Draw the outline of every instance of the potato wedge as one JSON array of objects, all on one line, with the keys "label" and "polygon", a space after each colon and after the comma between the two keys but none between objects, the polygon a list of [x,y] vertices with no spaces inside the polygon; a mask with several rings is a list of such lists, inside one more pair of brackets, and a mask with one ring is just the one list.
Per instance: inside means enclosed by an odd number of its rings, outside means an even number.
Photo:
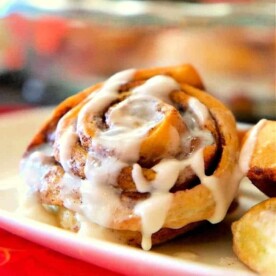
[{"label": "potato wedge", "polygon": [[233,249],[238,258],[251,269],[263,275],[276,275],[276,198],[272,198],[258,204],[253,207],[239,220],[232,224],[233,240]]}]

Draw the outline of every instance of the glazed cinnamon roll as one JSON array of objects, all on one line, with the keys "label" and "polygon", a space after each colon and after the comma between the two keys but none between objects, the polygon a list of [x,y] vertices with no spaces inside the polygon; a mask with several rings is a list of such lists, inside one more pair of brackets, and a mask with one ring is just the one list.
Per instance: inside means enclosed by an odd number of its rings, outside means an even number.
[{"label": "glazed cinnamon roll", "polygon": [[62,227],[75,231],[81,231],[83,223],[87,221],[119,233],[123,233],[127,238],[127,242],[141,245],[147,251],[152,245],[166,241],[192,228],[203,221],[220,222],[224,217],[235,195],[242,176],[237,166],[239,146],[235,120],[231,112],[221,103],[206,92],[202,91],[203,85],[196,71],[189,64],[184,66],[139,70],[127,70],[116,74],[103,83],[95,85],[66,100],[55,109],[52,115],[32,141],[26,150],[22,163],[22,171],[26,181],[46,209],[56,209]]}]

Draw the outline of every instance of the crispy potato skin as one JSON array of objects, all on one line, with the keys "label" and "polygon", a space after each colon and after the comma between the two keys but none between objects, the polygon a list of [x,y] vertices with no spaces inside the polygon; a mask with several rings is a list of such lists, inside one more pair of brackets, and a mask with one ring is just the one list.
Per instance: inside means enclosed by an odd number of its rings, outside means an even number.
[{"label": "crispy potato skin", "polygon": [[252,158],[250,166],[255,167],[259,167],[264,169],[274,169],[275,171],[274,177],[276,178],[276,155],[275,155],[271,153],[276,153],[276,121],[268,120],[266,120],[263,126],[259,132],[257,138],[256,144]]},{"label": "crispy potato skin", "polygon": [[[270,197],[276,197],[276,121],[267,120],[263,126],[258,133],[256,143],[249,166],[249,170],[247,174],[248,177],[257,188]],[[247,135],[245,135],[245,139],[247,139]]]}]

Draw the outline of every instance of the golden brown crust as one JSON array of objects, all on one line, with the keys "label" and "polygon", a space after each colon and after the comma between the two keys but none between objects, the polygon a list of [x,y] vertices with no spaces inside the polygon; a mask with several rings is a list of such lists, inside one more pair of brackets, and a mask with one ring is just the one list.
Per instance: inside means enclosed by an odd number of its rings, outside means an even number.
[{"label": "golden brown crust", "polygon": [[[157,245],[163,243],[172,239],[180,235],[190,231],[202,224],[205,222],[199,221],[197,222],[191,223],[185,226],[178,229],[163,228],[158,231],[152,235],[152,244]],[[118,242],[122,241],[127,244],[136,246],[140,247],[142,239],[141,232],[135,231],[123,230],[101,229],[103,233],[107,235],[106,231],[110,232],[111,230],[115,238]],[[65,208],[61,207],[57,212],[57,215],[60,226],[65,229],[75,232],[78,232],[80,227],[78,220],[76,218],[75,213]]]},{"label": "golden brown crust", "polygon": [[[197,222],[191,223],[182,227],[177,229],[163,228],[161,229],[157,232],[152,235],[152,243],[153,245],[157,245],[168,241],[173,239],[178,236],[186,233],[190,231],[203,224],[205,222],[199,221]],[[140,232],[132,232],[128,231],[127,242],[129,245],[141,246],[142,236]],[[126,233],[122,233],[120,234],[124,234]]]},{"label": "golden brown crust", "polygon": [[[45,142],[49,138],[47,137],[56,126],[60,118],[70,110],[77,105],[87,98],[87,96],[99,89],[102,85],[102,83],[99,83],[88,88],[68,98],[58,105],[55,109],[52,114],[32,140],[27,149],[26,153],[33,148]],[[182,65],[177,67],[161,67],[150,69],[141,69],[136,71],[133,83],[136,85],[141,81],[145,80],[155,75],[160,74],[165,74],[171,76],[177,80],[177,81],[186,83],[195,86],[193,87],[204,88],[201,78],[194,68],[190,65]],[[122,89],[126,89],[125,88],[122,84]]]},{"label": "golden brown crust", "polygon": [[60,118],[75,106],[79,104],[82,101],[90,94],[98,89],[102,84],[99,84],[92,86],[80,92],[76,95],[74,95],[70,97],[65,100],[55,108],[55,109],[51,115],[38,132],[34,137],[28,146],[26,151],[25,154],[27,154],[31,149],[44,143],[48,140],[50,135],[51,135],[53,130],[55,129]]},{"label": "golden brown crust", "polygon": [[[180,66],[140,70],[136,71],[132,81],[123,85],[119,88],[120,94],[117,101],[122,100],[131,93],[131,89],[145,82],[148,78],[160,74],[164,74],[172,77],[179,83],[181,90],[171,92],[170,97],[172,101],[182,109],[187,109],[188,100],[193,97],[206,106],[210,115],[201,127],[211,133],[214,139],[212,144],[204,147],[203,154],[205,173],[212,175],[216,178],[222,178],[234,173],[239,149],[239,144],[235,120],[231,112],[220,102],[204,91],[200,90],[203,86],[199,76],[191,66]],[[174,187],[170,191],[174,196],[162,229],[153,235],[153,242],[158,243],[185,231],[199,222],[210,219],[214,214],[217,203],[212,193],[188,166],[176,182]],[[61,163],[59,144],[59,139],[68,126],[72,124],[83,106],[87,103],[89,95],[99,89],[104,84],[99,84],[89,88],[78,94],[67,99],[56,108],[51,117],[34,138],[28,147],[25,157],[36,147],[46,142],[54,146],[54,161],[55,165],[44,177],[43,191],[40,191],[40,198],[42,203],[63,206],[63,201],[61,197],[59,182],[64,173]],[[178,111],[168,109],[163,112],[166,119],[151,130],[142,143],[139,162],[144,176],[149,181],[155,178],[155,172],[151,167],[167,156],[174,156],[181,153],[176,148],[174,152],[168,152],[170,140],[169,131],[172,128],[180,134],[184,133],[187,129]],[[148,194],[138,192],[131,175],[132,167],[128,166],[122,170],[115,185],[121,192],[122,210],[116,210],[110,224],[110,228],[124,231],[141,232],[141,219],[132,212],[133,207],[139,200],[147,198]],[[84,168],[88,150],[97,128],[102,128],[106,127],[102,121],[93,118],[85,126],[85,133],[81,133],[72,150],[69,165],[72,174],[85,180]],[[199,148],[199,141],[193,140],[186,153],[188,155]],[[76,202],[81,202],[80,194],[77,189],[73,197]],[[56,129],[61,117],[64,117],[58,131]],[[102,149],[97,149],[103,155],[108,154]],[[125,216],[116,216],[116,212],[122,212]],[[61,217],[61,225],[68,225],[63,221]],[[69,216],[67,211],[63,217]],[[69,225],[69,229],[77,228]],[[70,224],[73,220],[68,220]]]},{"label": "golden brown crust", "polygon": [[219,163],[214,173],[219,178],[226,170],[233,171],[236,164],[237,159],[237,155],[239,147],[239,142],[237,134],[235,118],[229,109],[219,101],[207,93],[204,93],[198,89],[185,84],[183,84],[182,88],[185,93],[196,98],[205,105],[207,106],[209,111],[216,123],[217,130],[219,134],[219,137],[222,149],[222,155]]},{"label": "golden brown crust", "polygon": [[232,227],[233,237],[233,250],[240,260],[253,270],[256,271],[262,275],[275,275],[276,269],[276,198],[271,198],[253,207],[239,220],[233,223]]},{"label": "golden brown crust", "polygon": [[242,145],[242,144],[245,138],[243,137],[245,137],[247,132],[248,132],[248,129],[238,129],[238,133],[239,143],[241,147]]},{"label": "golden brown crust", "polygon": [[180,83],[185,83],[198,88],[202,89],[205,87],[204,86],[200,77],[196,70],[195,70],[193,66],[189,65],[179,65],[181,66],[161,67],[150,69],[143,69],[137,70],[135,74],[134,79],[139,80],[145,80],[157,75],[167,75],[171,77]]}]

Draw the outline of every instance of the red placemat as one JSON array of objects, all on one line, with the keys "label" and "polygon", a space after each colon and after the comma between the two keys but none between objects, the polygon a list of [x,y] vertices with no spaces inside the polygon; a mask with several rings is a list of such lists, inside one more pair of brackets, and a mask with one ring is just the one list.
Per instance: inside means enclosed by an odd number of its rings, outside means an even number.
[{"label": "red placemat", "polygon": [[21,104],[15,104],[13,105],[0,105],[0,115],[2,114],[14,112],[23,110],[32,108],[32,106]]},{"label": "red placemat", "polygon": [[16,276],[20,275],[25,276],[34,276],[32,275],[42,276],[73,275],[71,276],[88,275],[96,275],[119,276],[120,274],[99,267],[67,256],[17,236],[0,228],[0,276]]}]

